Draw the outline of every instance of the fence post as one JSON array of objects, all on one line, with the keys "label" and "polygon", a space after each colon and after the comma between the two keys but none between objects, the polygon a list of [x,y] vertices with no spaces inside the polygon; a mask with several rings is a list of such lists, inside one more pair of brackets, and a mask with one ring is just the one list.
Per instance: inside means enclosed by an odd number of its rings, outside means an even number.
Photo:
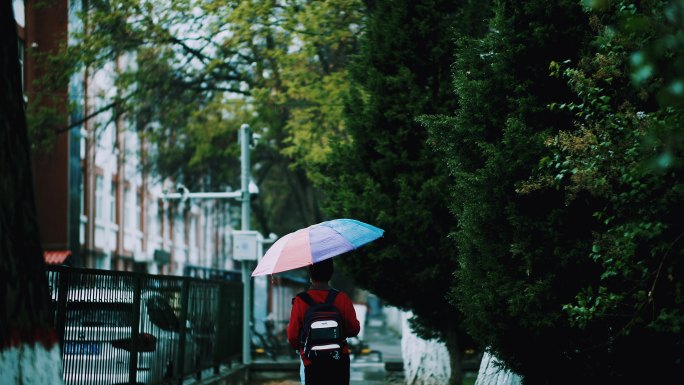
[{"label": "fence post", "polygon": [[187,320],[189,297],[189,280],[187,277],[183,277],[182,281],[180,319],[179,339],[178,360],[178,369],[179,377],[178,384],[182,385],[185,374],[185,363],[186,337],[187,332],[186,328]]},{"label": "fence post", "polygon": [[68,296],[71,271],[64,269],[59,269],[59,273],[58,290],[55,319],[55,327],[58,337],[59,345],[63,357],[64,347],[64,338],[66,322],[66,307]]},{"label": "fence post", "polygon": [[141,274],[136,274],[133,278],[134,288],[132,310],[131,336],[129,369],[129,383],[137,383],[138,352],[138,340],[140,320],[141,294],[142,278]]},{"label": "fence post", "polygon": [[228,329],[228,321],[230,316],[228,299],[230,294],[228,290],[228,284],[222,282],[219,287],[216,325],[216,340],[214,352],[214,373],[218,375],[220,364],[223,360],[225,362],[228,355],[227,352],[231,342],[229,338]]}]

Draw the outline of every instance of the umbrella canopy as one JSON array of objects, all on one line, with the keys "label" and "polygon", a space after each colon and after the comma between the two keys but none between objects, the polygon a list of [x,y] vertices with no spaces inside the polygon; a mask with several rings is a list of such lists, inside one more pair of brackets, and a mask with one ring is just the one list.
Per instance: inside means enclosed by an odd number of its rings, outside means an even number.
[{"label": "umbrella canopy", "polygon": [[335,219],[310,226],[288,234],[281,238],[272,245],[263,257],[251,275],[258,276],[286,271],[310,265],[357,248],[382,236],[384,230],[360,221],[349,219]]}]

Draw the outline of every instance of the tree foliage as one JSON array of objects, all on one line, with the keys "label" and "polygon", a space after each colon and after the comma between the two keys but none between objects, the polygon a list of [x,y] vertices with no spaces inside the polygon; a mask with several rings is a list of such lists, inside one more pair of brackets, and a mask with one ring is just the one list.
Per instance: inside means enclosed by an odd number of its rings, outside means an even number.
[{"label": "tree foliage", "polygon": [[571,94],[562,81],[548,76],[547,65],[553,59],[577,59],[585,31],[581,8],[574,1],[536,2],[517,2],[499,1],[494,4],[490,30],[484,37],[456,35],[459,46],[454,67],[454,83],[459,105],[455,116],[425,118],[424,122],[430,129],[432,143],[452,176],[450,208],[460,224],[454,234],[460,266],[450,299],[465,313],[468,331],[517,372],[526,376],[526,381],[568,371],[554,359],[564,354],[581,333],[572,330],[560,316],[560,304],[566,303],[592,274],[592,265],[575,258],[588,243],[587,224],[580,213],[592,210],[582,201],[574,207],[563,207],[560,194],[550,189],[527,195],[516,194],[517,182],[528,179],[544,149],[544,140],[553,130],[570,125],[569,114],[547,110],[546,105],[554,100],[568,100]]},{"label": "tree foliage", "polygon": [[427,132],[415,119],[422,114],[447,114],[456,107],[456,99],[451,90],[450,66],[453,59],[454,47],[450,32],[453,27],[477,29],[487,14],[477,12],[483,8],[469,2],[457,3],[442,1],[367,1],[368,11],[359,55],[351,67],[353,82],[345,113],[348,132],[352,141],[335,143],[325,165],[320,169],[326,212],[332,217],[350,217],[365,221],[385,229],[385,236],[352,256],[341,258],[340,262],[357,284],[375,293],[390,304],[413,311],[413,327],[425,337],[440,337],[447,342],[452,358],[452,383],[460,383],[462,373],[458,365],[463,349],[470,347],[461,327],[461,317],[456,308],[447,302],[446,296],[453,281],[453,272],[458,268],[454,244],[447,235],[455,229],[456,221],[448,211],[446,191],[449,171],[433,157],[427,144]]},{"label": "tree foliage", "polygon": [[[681,337],[684,315],[682,308],[682,241],[684,225],[679,215],[684,203],[682,184],[682,93],[676,85],[682,82],[681,65],[684,42],[680,34],[684,19],[684,1],[634,3],[622,2],[590,9],[589,16],[596,34],[592,49],[575,65],[559,66],[554,75],[564,77],[577,96],[577,101],[552,107],[573,112],[575,125],[550,138],[547,143],[551,154],[540,163],[539,179],[563,192],[567,202],[575,201],[580,193],[604,203],[593,215],[597,222],[592,228],[592,247],[583,257],[601,264],[600,277],[583,287],[572,301],[563,307],[571,323],[583,330],[605,330],[592,337],[593,342],[612,354],[600,358],[604,375],[623,381],[641,377],[645,372],[658,374],[645,381],[660,382],[681,370],[684,341]],[[645,349],[652,352],[645,357],[640,352]]]},{"label": "tree foliage", "polygon": [[[347,86],[345,66],[348,57],[356,48],[356,34],[360,27],[360,2],[352,0],[332,0],[323,2],[275,1],[234,2],[194,0],[171,1],[123,0],[89,0],[81,17],[85,26],[83,34],[76,34],[64,54],[49,57],[59,65],[61,77],[85,67],[90,76],[113,79],[112,87],[94,95],[96,99],[89,107],[91,114],[108,111],[92,121],[102,127],[122,119],[149,143],[146,166],[158,176],[184,183],[191,191],[214,191],[239,186],[237,131],[241,124],[248,123],[261,139],[253,154],[254,176],[262,191],[254,203],[255,221],[261,231],[283,233],[321,219],[317,193],[309,181],[316,176],[306,172],[304,166],[320,161],[332,136],[344,138],[340,98]],[[31,114],[42,128],[51,115],[45,110]],[[42,130],[43,137],[49,137],[51,131]]]},{"label": "tree foliage", "polygon": [[681,2],[585,2],[585,9],[573,1],[496,2],[491,31],[483,39],[457,35],[459,46],[454,67],[454,86],[460,102],[456,115],[425,118],[436,151],[452,173],[451,210],[460,222],[456,236],[460,267],[451,300],[465,313],[468,330],[530,384],[642,382],[658,383],[681,369],[681,257],[681,221],[675,212],[681,211],[680,170],[681,143],[678,81],[682,78],[676,65],[681,59]]}]

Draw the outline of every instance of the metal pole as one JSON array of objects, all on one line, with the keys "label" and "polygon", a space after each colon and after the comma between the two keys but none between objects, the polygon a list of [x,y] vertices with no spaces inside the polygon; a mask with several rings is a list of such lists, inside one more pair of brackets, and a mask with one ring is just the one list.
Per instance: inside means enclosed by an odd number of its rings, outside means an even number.
[{"label": "metal pole", "polygon": [[249,191],[250,169],[250,128],[248,124],[243,124],[241,127],[241,180],[242,202],[242,213],[241,224],[242,230],[250,230],[250,208]]},{"label": "metal pole", "polygon": [[212,192],[182,193],[168,193],[162,194],[161,198],[169,200],[174,199],[224,199],[229,198],[242,199],[242,191],[233,191],[231,192]]},{"label": "metal pole", "polygon": [[129,383],[136,383],[138,367],[138,359],[139,359],[137,346],[140,327],[140,306],[142,287],[142,276],[139,274],[134,274],[134,285],[131,331],[131,346],[129,360]]},{"label": "metal pole", "polygon": [[[241,141],[241,180],[242,202],[241,227],[243,231],[250,229],[250,195],[249,191],[250,169],[250,129],[249,124],[243,124],[240,129]],[[249,261],[242,261],[243,300],[243,363],[247,365],[251,363],[251,338],[250,334],[251,330],[250,326],[251,316],[251,283],[249,271]]]}]

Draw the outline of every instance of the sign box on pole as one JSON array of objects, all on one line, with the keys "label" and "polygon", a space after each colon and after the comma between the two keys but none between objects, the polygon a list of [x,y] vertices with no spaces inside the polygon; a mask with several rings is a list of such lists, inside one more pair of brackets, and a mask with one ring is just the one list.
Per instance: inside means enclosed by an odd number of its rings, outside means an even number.
[{"label": "sign box on pole", "polygon": [[258,246],[260,233],[257,231],[244,230],[246,231],[233,231],[233,259],[237,261],[257,261],[259,257],[258,254]]}]

